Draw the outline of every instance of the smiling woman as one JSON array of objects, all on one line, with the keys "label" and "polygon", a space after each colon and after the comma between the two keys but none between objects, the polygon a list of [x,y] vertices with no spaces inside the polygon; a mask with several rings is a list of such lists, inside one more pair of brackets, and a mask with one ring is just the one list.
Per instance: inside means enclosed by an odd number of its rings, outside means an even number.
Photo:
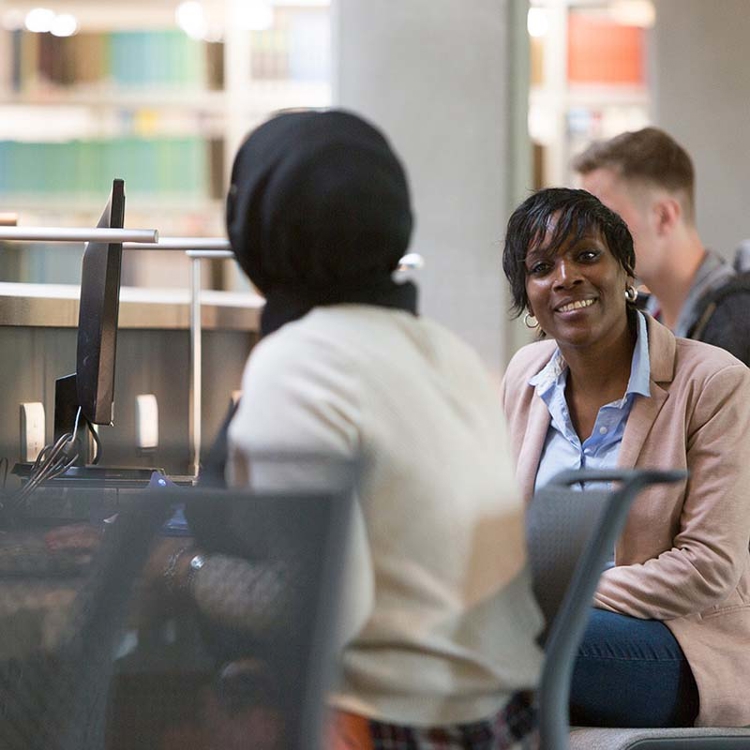
[{"label": "smiling woman", "polygon": [[571,723],[582,725],[613,726],[750,725],[750,707],[744,697],[750,687],[750,557],[747,546],[750,535],[750,457],[745,436],[750,428],[750,368],[716,347],[674,337],[668,329],[635,309],[633,241],[623,220],[586,191],[556,188],[533,194],[511,215],[502,258],[517,315],[531,313],[548,339],[522,348],[510,362],[503,385],[503,398],[517,464],[517,475],[526,499],[564,468],[656,468],[689,470],[689,483],[649,488],[634,505],[610,567],[601,575],[590,622],[578,655],[571,688]]},{"label": "smiling woman", "polygon": [[536,319],[542,332],[555,340],[567,364],[582,376],[571,379],[567,396],[572,422],[581,441],[590,434],[600,408],[625,393],[636,338],[637,318],[626,314],[626,302],[635,296],[629,291],[633,281],[634,254],[632,240],[626,226],[618,216],[604,207],[595,197],[582,190],[555,189],[542,191],[529,198],[511,217],[507,234],[504,266],[513,290],[515,308],[519,311],[526,308]]}]

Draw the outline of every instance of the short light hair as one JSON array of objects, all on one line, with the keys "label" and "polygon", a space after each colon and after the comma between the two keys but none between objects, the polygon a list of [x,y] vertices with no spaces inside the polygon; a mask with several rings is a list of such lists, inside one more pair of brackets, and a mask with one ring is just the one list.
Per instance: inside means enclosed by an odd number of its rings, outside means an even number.
[{"label": "short light hair", "polygon": [[664,131],[654,127],[649,127],[633,132],[625,132],[608,140],[595,142],[572,160],[573,170],[584,175],[601,168],[611,169],[627,182],[640,182],[662,188],[678,197],[681,201],[686,223],[691,224],[695,222],[694,169],[692,161],[686,150]]}]

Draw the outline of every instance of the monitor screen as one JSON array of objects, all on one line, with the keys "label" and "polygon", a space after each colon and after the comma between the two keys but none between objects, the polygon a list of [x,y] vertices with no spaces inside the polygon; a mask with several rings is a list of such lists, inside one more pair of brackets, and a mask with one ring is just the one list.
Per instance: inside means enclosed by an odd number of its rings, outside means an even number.
[{"label": "monitor screen", "polygon": [[[77,345],[76,373],[56,380],[55,405],[55,438],[62,434],[71,432],[84,420],[91,424],[113,424],[116,337],[118,324],[120,281],[122,254],[122,243],[88,242],[83,253]],[[98,228],[123,228],[125,200],[123,179],[114,179],[109,199],[97,224]]]},{"label": "monitor screen", "polygon": [[[122,243],[89,242],[86,246],[83,257],[81,283],[77,349],[76,384],[78,403],[82,410],[82,414],[91,424],[112,424],[113,418],[115,363],[122,253]],[[96,226],[100,228],[123,228],[125,201],[123,179],[114,179],[110,198]]]}]

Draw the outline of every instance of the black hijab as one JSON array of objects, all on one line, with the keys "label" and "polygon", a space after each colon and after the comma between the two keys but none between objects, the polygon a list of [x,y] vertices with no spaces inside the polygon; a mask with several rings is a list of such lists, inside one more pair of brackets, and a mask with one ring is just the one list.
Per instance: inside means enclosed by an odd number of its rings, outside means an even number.
[{"label": "black hijab", "polygon": [[412,283],[396,284],[390,277],[408,246],[413,224],[407,180],[402,165],[381,132],[354,114],[332,110],[282,113],[259,127],[246,139],[235,157],[227,206],[227,231],[237,261],[267,301],[261,319],[261,334],[268,334],[285,323],[301,317],[315,306],[343,303],[365,303],[408,310],[416,314],[416,289]]}]

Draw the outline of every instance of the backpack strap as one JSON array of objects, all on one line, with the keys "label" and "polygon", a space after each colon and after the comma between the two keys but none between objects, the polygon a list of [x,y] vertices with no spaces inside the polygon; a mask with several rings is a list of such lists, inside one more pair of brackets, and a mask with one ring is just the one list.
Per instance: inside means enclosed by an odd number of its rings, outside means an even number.
[{"label": "backpack strap", "polygon": [[707,326],[720,304],[728,297],[745,293],[750,294],[750,272],[743,272],[733,277],[726,283],[716,289],[709,291],[699,300],[703,308],[697,320],[688,333],[688,337],[692,339],[701,340]]}]

